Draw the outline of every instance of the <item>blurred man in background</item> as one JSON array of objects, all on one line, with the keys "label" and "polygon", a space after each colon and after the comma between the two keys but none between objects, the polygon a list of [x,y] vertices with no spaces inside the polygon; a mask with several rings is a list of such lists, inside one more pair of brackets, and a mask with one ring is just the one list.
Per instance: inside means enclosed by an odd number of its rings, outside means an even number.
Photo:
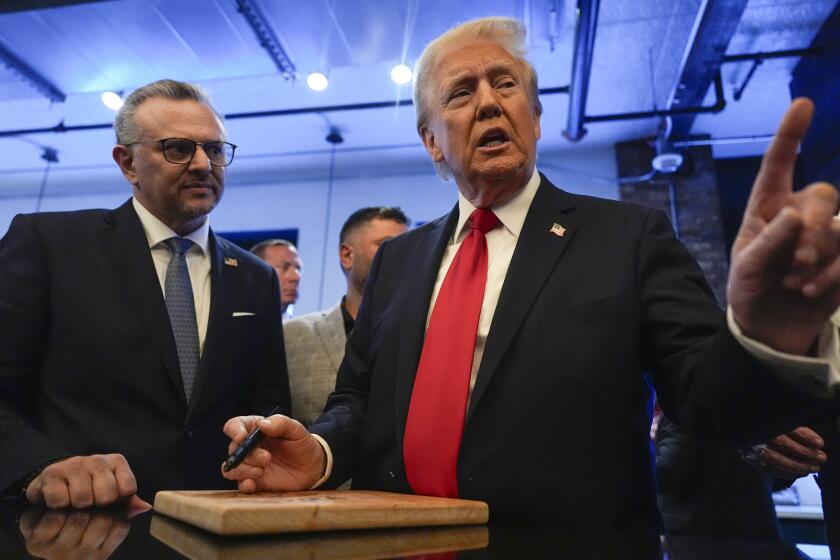
[{"label": "blurred man in background", "polygon": [[354,212],[345,222],[340,233],[339,255],[340,265],[346,279],[347,291],[339,303],[331,308],[302,316],[286,322],[284,326],[284,334],[292,400],[292,415],[306,426],[319,416],[330,393],[334,390],[336,374],[344,355],[346,340],[352,330],[359,308],[373,258],[382,243],[405,232],[410,221],[398,207],[368,207]]},{"label": "blurred man in background", "polygon": [[294,314],[294,305],[299,297],[299,286],[302,274],[303,264],[297,249],[294,244],[287,240],[281,239],[269,239],[253,246],[250,251],[273,267],[277,273],[280,284],[281,302],[284,321]]}]

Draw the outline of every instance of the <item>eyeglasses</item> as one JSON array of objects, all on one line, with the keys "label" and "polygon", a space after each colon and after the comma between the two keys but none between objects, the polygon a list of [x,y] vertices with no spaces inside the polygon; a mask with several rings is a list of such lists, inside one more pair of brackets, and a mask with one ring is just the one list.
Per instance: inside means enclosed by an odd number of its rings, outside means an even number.
[{"label": "eyeglasses", "polygon": [[135,144],[160,144],[164,158],[169,162],[175,164],[190,164],[195,156],[197,146],[201,146],[211,165],[222,167],[230,165],[233,161],[236,145],[227,142],[219,141],[202,143],[182,138],[167,138],[153,141],[136,141],[125,145],[129,146]]}]

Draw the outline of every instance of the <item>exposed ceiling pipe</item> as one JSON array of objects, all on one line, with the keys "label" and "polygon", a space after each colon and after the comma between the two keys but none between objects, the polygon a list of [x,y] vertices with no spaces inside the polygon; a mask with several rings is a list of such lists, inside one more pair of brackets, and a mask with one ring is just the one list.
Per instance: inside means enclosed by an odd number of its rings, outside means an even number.
[{"label": "exposed ceiling pipe", "polygon": [[698,146],[709,146],[730,145],[760,143],[764,143],[772,141],[774,137],[773,133],[772,134],[757,135],[734,137],[695,139],[677,141],[673,142],[673,146],[679,148],[684,148]]},{"label": "exposed ceiling pipe", "polygon": [[724,56],[723,63],[733,62],[752,61],[752,64],[741,84],[734,89],[733,98],[735,101],[739,101],[757,69],[765,60],[770,59],[813,56],[821,53],[818,49],[791,49],[789,50],[733,55]]},{"label": "exposed ceiling pipe", "polygon": [[802,49],[792,49],[773,51],[764,51],[752,53],[748,53],[729,55],[724,56],[722,62],[726,63],[746,61],[765,60],[769,59],[816,56],[824,53],[824,50],[819,48],[804,48]]},{"label": "exposed ceiling pipe", "polygon": [[[677,79],[668,99],[667,108],[697,107],[702,105],[710,86],[719,70],[728,47],[740,23],[749,0],[701,0],[691,33],[682,57]],[[683,138],[689,135],[695,119],[695,112],[689,112],[674,119],[672,137]]]},{"label": "exposed ceiling pipe", "polygon": [[594,122],[606,122],[610,121],[643,119],[657,117],[669,117],[681,115],[692,115],[704,113],[717,113],[722,111],[726,106],[726,102],[722,82],[721,74],[719,70],[715,74],[713,81],[716,100],[712,105],[706,106],[684,107],[678,107],[666,110],[659,110],[616,114],[584,116],[583,119],[585,123]]},{"label": "exposed ceiling pipe", "polygon": [[577,19],[574,45],[572,74],[570,86],[569,110],[566,129],[563,133],[564,137],[571,141],[579,141],[584,137],[586,132],[583,126],[592,60],[599,8],[599,0],[578,0],[576,13]]},{"label": "exposed ceiling pipe", "polygon": [[[284,109],[261,111],[234,113],[223,115],[226,120],[273,117],[317,113],[379,109],[407,106],[413,105],[411,98],[397,101],[390,101],[335,105]],[[112,123],[102,123],[83,125],[65,125],[63,120],[57,125],[49,127],[0,131],[0,137],[13,137],[34,134],[61,133],[112,128]],[[539,88],[539,95],[565,94],[569,92],[569,86]]]},{"label": "exposed ceiling pipe", "polygon": [[[725,109],[726,102],[720,69],[715,74],[712,82],[715,94],[715,103],[705,106],[675,107],[665,110],[660,110],[589,116],[584,115],[583,119],[584,123],[642,119],[708,113],[718,113]],[[774,51],[728,55],[724,57],[723,63],[731,63],[747,61],[760,61],[770,59],[813,56],[821,53],[820,49],[794,49],[790,50]],[[746,86],[746,82],[739,90]],[[740,96],[735,96],[736,100]]]}]

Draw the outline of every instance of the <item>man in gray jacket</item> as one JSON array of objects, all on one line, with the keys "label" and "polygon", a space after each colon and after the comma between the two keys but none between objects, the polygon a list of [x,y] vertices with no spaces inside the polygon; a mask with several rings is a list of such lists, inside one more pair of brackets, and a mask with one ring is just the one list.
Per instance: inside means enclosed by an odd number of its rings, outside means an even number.
[{"label": "man in gray jacket", "polygon": [[339,303],[332,307],[296,318],[285,323],[284,330],[292,399],[292,416],[307,426],[321,414],[327,398],[335,386],[336,373],[343,358],[347,337],[352,329],[361,301],[371,262],[379,247],[383,242],[405,232],[410,221],[398,207],[367,207],[356,211],[345,221],[340,233],[339,258],[341,267],[347,281],[347,291]]}]

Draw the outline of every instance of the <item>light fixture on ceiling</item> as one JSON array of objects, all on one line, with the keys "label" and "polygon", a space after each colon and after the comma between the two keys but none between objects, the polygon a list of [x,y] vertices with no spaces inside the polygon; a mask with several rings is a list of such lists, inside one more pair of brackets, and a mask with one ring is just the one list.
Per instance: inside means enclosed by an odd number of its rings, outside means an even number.
[{"label": "light fixture on ceiling", "polygon": [[102,103],[108,108],[114,111],[119,110],[122,106],[124,102],[119,93],[114,92],[110,91],[105,91],[107,92],[102,93],[101,98]]},{"label": "light fixture on ceiling", "polygon": [[329,83],[327,76],[323,73],[319,72],[311,72],[306,78],[306,82],[309,88],[315,91],[323,91],[328,87]]},{"label": "light fixture on ceiling", "polygon": [[684,156],[676,152],[665,152],[657,155],[652,159],[651,164],[652,168],[660,173],[669,174],[677,172],[684,162]]},{"label": "light fixture on ceiling", "polygon": [[676,173],[684,163],[684,156],[679,151],[675,150],[669,138],[672,127],[672,122],[670,117],[663,117],[660,122],[654,142],[654,146],[656,154],[651,161],[651,167],[656,171],[665,174],[669,174]]},{"label": "light fixture on ceiling", "polygon": [[409,83],[412,79],[413,76],[412,71],[407,65],[403,64],[398,64],[391,69],[390,75],[391,79],[397,84],[402,85]]}]

